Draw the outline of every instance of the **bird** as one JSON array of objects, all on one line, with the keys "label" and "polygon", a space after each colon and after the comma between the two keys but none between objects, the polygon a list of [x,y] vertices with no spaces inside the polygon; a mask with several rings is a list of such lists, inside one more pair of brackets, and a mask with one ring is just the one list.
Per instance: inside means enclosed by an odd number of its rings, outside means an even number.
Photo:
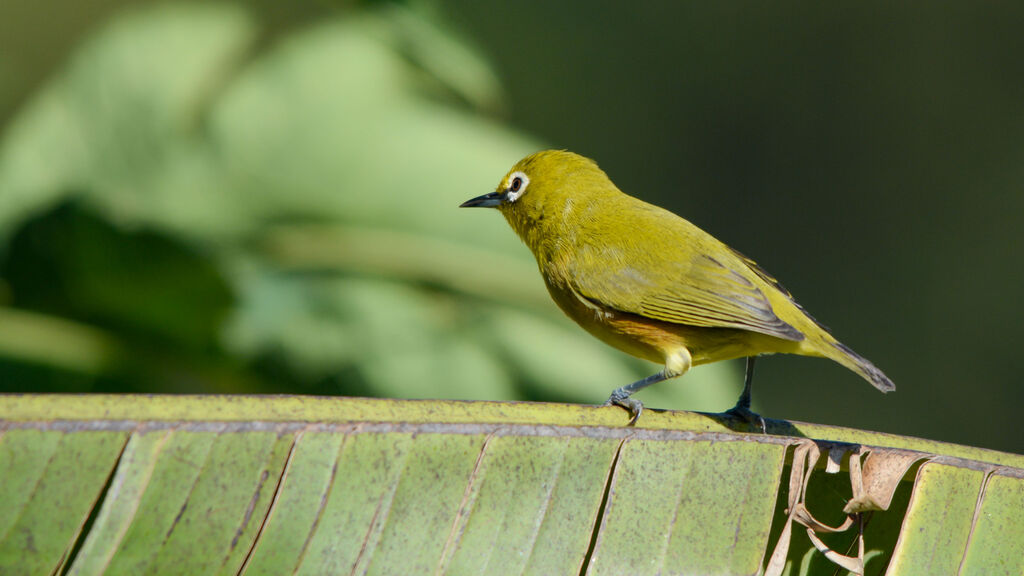
[{"label": "bird", "polygon": [[764,419],[750,409],[754,362],[759,355],[782,353],[831,359],[859,375],[884,393],[896,389],[893,383],[880,369],[839,341],[798,304],[788,290],[753,261],[675,213],[621,192],[594,160],[566,150],[544,150],[527,156],[515,164],[492,192],[467,200],[459,206],[496,208],[533,254],[551,298],[568,317],[600,340],[631,355],[665,366],[660,372],[614,390],[604,404],[627,408],[634,426],[644,407],[632,394],[655,383],[681,376],[696,365],[746,357],[744,388],[735,406],[725,413],[765,427]]}]

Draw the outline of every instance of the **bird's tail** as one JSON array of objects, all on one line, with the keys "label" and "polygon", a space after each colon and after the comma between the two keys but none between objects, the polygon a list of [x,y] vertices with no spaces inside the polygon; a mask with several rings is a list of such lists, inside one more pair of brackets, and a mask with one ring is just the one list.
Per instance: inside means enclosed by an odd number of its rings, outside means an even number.
[{"label": "bird's tail", "polygon": [[858,374],[879,390],[883,392],[889,392],[895,390],[895,385],[886,375],[869,361],[861,356],[845,345],[837,341],[829,343],[839,352],[833,355],[827,355],[832,359]]}]

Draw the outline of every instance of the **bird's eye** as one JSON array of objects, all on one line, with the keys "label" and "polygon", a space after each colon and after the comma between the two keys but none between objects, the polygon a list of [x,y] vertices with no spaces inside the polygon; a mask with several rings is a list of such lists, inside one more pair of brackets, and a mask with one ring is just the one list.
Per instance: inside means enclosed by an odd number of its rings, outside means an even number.
[{"label": "bird's eye", "polygon": [[508,180],[508,185],[505,194],[505,201],[510,203],[516,201],[526,190],[530,181],[528,176],[524,172],[518,171],[512,174]]}]

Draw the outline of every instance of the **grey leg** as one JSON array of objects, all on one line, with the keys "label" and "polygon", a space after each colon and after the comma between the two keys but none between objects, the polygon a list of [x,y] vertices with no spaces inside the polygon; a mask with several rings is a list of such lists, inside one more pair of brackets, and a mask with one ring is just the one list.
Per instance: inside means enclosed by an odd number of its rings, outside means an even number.
[{"label": "grey leg", "polygon": [[753,425],[757,426],[761,429],[762,433],[766,433],[766,426],[764,418],[750,410],[751,402],[751,392],[754,367],[756,357],[751,356],[746,358],[746,366],[744,384],[744,388],[735,406],[726,412],[726,414],[738,417]]},{"label": "grey leg", "polygon": [[751,405],[751,396],[752,382],[756,357],[754,356],[746,357],[744,388],[736,404],[736,407],[749,409]]},{"label": "grey leg", "polygon": [[636,392],[650,385],[685,374],[691,366],[692,360],[690,353],[686,348],[681,347],[666,356],[665,368],[660,372],[626,386],[614,390],[604,405],[617,405],[626,408],[632,415],[628,425],[634,425],[643,411],[643,404],[638,400],[630,396]]},{"label": "grey leg", "polygon": [[648,386],[665,380],[671,377],[664,370],[648,377],[617,389],[613,391],[604,406],[617,405],[625,408],[630,411],[632,417],[628,425],[634,425],[643,410],[643,403],[637,399],[631,397],[632,394]]}]

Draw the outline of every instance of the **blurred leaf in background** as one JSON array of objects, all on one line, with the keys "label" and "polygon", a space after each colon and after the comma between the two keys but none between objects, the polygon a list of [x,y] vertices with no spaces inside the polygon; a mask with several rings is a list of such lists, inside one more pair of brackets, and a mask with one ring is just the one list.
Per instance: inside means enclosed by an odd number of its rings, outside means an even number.
[{"label": "blurred leaf in background", "polygon": [[[84,39],[6,124],[0,137],[0,391],[107,391],[308,393],[503,400],[521,398],[600,403],[613,388],[658,369],[607,348],[568,323],[548,300],[528,252],[495,213],[460,213],[458,203],[490,189],[517,158],[545,146],[494,119],[503,106],[499,81],[484,60],[419,5],[361,4],[271,29],[260,5],[172,3],[121,9]],[[712,410],[728,407],[738,390],[739,375],[730,364],[699,369],[682,381],[653,388],[643,396],[654,406]]]}]

